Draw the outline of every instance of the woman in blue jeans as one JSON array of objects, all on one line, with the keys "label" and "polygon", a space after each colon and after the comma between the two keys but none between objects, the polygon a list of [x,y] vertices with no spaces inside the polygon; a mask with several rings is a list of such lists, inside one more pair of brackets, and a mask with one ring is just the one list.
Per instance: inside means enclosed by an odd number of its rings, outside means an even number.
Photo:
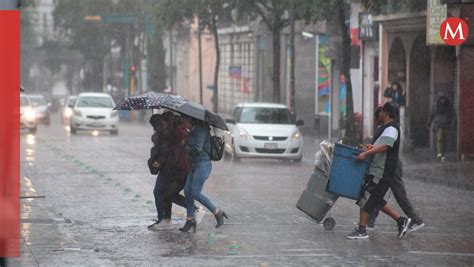
[{"label": "woman in blue jeans", "polygon": [[187,212],[187,219],[184,227],[178,229],[183,232],[188,232],[192,227],[194,232],[196,231],[196,222],[194,218],[194,200],[198,201],[213,213],[216,219],[217,223],[215,227],[218,228],[224,224],[224,217],[228,218],[225,212],[217,208],[202,192],[203,187],[212,170],[212,165],[209,154],[210,148],[210,140],[209,127],[205,122],[183,115],[182,118],[182,124],[190,130],[190,132],[185,144],[188,160],[190,164],[191,170],[186,179],[184,190]]}]

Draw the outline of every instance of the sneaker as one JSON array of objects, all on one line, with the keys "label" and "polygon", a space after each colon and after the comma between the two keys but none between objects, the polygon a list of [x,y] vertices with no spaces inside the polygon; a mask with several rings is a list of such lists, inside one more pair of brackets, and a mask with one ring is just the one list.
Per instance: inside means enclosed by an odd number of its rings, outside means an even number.
[{"label": "sneaker", "polygon": [[347,239],[355,240],[358,239],[368,239],[369,237],[367,231],[363,232],[360,231],[358,227],[356,227],[353,232],[352,232],[347,235],[346,236]]},{"label": "sneaker", "polygon": [[445,163],[446,161],[446,159],[443,155],[440,160],[441,163]]},{"label": "sneaker", "polygon": [[410,224],[408,231],[413,232],[414,232],[425,226],[426,225],[422,222],[416,223],[412,221]]},{"label": "sneaker", "polygon": [[367,225],[367,229],[375,229],[375,224],[373,222],[369,222]]},{"label": "sneaker", "polygon": [[399,232],[398,234],[398,238],[402,238],[406,233],[408,229],[411,222],[411,218],[403,218],[403,221],[400,223],[398,223],[398,228]]},{"label": "sneaker", "polygon": [[203,207],[198,207],[195,211],[194,215],[195,217],[196,223],[199,224],[200,224],[206,212]]},{"label": "sneaker", "polygon": [[442,160],[440,159],[444,156],[440,153],[438,154],[437,155],[437,160]]}]

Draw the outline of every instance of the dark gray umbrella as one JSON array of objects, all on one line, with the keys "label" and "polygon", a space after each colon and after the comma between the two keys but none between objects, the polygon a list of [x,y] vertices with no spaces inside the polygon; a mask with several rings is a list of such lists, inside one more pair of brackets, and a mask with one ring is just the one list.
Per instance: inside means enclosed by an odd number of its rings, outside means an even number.
[{"label": "dark gray umbrella", "polygon": [[203,105],[188,101],[184,98],[178,95],[165,94],[152,92],[149,92],[144,94],[123,99],[121,103],[117,104],[113,109],[120,110],[131,110],[154,109],[165,108],[206,122],[212,126],[225,130],[228,130],[226,123],[220,116],[208,110]]},{"label": "dark gray umbrella", "polygon": [[208,110],[203,106],[197,103],[192,102],[188,101],[183,101],[176,106],[170,107],[172,106],[162,106],[179,113],[184,114],[189,116],[206,122],[212,126],[225,130],[228,130],[227,126],[225,122],[219,115]]}]

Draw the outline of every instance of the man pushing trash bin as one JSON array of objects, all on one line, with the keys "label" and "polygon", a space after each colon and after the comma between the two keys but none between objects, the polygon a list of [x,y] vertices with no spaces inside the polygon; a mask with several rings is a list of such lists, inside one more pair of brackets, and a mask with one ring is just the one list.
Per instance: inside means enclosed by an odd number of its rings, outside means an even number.
[{"label": "man pushing trash bin", "polygon": [[369,215],[374,209],[379,208],[383,212],[391,217],[397,222],[398,228],[398,238],[402,238],[408,230],[411,220],[410,218],[403,217],[390,205],[383,199],[390,186],[390,181],[394,176],[398,161],[400,138],[400,132],[399,127],[395,120],[398,106],[390,102],[386,102],[383,106],[379,106],[374,113],[375,118],[381,125],[377,131],[373,139],[372,145],[359,154],[356,159],[360,162],[373,155],[373,159],[370,165],[365,178],[364,185],[357,203],[360,208],[360,218],[358,226],[350,233],[345,237],[349,239],[366,239],[369,237],[366,229],[368,221]]}]

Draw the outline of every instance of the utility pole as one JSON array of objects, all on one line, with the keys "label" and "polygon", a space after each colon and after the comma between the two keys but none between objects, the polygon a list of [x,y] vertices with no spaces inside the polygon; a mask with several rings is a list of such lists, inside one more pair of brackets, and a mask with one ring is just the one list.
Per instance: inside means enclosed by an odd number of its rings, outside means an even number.
[{"label": "utility pole", "polygon": [[290,1],[291,8],[290,6],[290,61],[290,91],[291,89],[290,96],[291,110],[294,117],[296,120],[296,112],[295,89],[295,0]]},{"label": "utility pole", "polygon": [[200,99],[200,104],[203,105],[203,97],[202,78],[202,58],[201,39],[201,31],[200,18],[198,18],[198,45],[199,69],[199,81]]},{"label": "utility pole", "polygon": [[[172,90],[173,90],[174,85],[173,84],[173,77],[174,73],[173,62],[173,34],[171,28],[169,30],[169,49],[170,57],[169,55],[170,64],[169,85]],[[173,94],[173,91],[172,92]]]}]

